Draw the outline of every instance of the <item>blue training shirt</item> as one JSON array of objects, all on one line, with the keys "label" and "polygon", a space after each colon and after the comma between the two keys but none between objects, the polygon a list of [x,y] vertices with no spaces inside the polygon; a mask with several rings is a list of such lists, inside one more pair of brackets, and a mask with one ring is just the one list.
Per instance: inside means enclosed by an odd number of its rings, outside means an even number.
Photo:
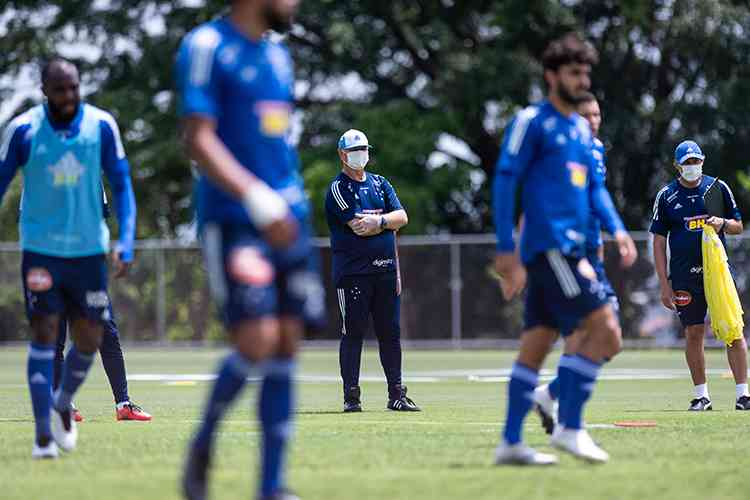
[{"label": "blue training shirt", "polygon": [[[176,74],[180,103],[180,112],[183,116],[203,115],[216,121],[217,135],[241,164],[286,199],[294,216],[300,221],[307,220],[309,209],[299,170],[297,153],[287,140],[293,108],[293,63],[286,48],[265,38],[255,42],[238,31],[227,17],[201,25],[190,32],[183,40],[177,57]],[[199,226],[211,222],[252,226],[242,204],[201,173],[196,186],[196,207]]]},{"label": "blue training shirt", "polygon": [[355,218],[355,214],[372,214],[379,215],[401,210],[402,206],[393,187],[388,180],[379,175],[367,173],[364,181],[360,182],[353,179],[342,172],[331,183],[327,192],[325,204],[327,221],[329,226],[332,251],[332,267],[334,284],[343,276],[383,273],[396,270],[395,239],[395,231],[387,230],[373,236],[359,236],[346,224]]},{"label": "blue training shirt", "polygon": [[22,249],[48,255],[71,258],[106,253],[109,247],[109,231],[104,220],[102,170],[107,176],[112,188],[120,231],[118,247],[121,258],[126,262],[132,260],[136,213],[135,200],[129,172],[129,166],[116,122],[110,113],[83,102],[71,123],[53,123],[45,105],[39,105],[13,119],[6,129],[0,142],[0,200],[20,167],[24,171],[24,184],[19,225]]},{"label": "blue training shirt", "polygon": [[624,227],[614,207],[601,177],[590,174],[598,167],[592,151],[593,144],[590,128],[585,119],[575,113],[567,117],[558,112],[550,102],[545,100],[519,112],[506,130],[493,184],[493,202],[498,252],[512,252],[515,247],[512,236],[517,183],[522,183],[522,210],[526,219],[521,241],[521,260],[528,264],[540,253],[556,248],[572,258],[585,256],[586,235],[592,214],[601,220],[606,230],[612,233]]},{"label": "blue training shirt", "polygon": [[[649,232],[667,237],[669,246],[669,271],[673,286],[702,286],[703,275],[701,242],[703,227],[708,216],[703,199],[704,194],[714,181],[714,177],[704,175],[696,188],[685,188],[677,178],[659,191],[654,202],[653,216]],[[741,220],[741,214],[730,189],[724,181],[718,180],[724,200],[725,212],[723,218]],[[724,231],[719,234],[721,241],[725,243]]]}]

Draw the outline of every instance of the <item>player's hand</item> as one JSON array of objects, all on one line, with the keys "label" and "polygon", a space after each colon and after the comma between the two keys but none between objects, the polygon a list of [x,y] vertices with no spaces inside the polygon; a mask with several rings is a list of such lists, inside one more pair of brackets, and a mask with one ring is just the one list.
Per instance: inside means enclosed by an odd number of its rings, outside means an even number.
[{"label": "player's hand", "polygon": [[705,220],[705,224],[709,225],[710,226],[718,233],[722,228],[722,227],[725,223],[725,219],[724,219],[720,217],[711,216]]},{"label": "player's hand", "polygon": [[378,234],[383,231],[380,227],[380,217],[376,215],[356,213],[352,226],[353,231],[359,236],[370,236]]},{"label": "player's hand", "polygon": [[502,294],[505,300],[510,300],[523,290],[526,284],[527,276],[525,269],[516,253],[498,253],[495,257],[494,265],[495,269],[501,280],[500,282]]},{"label": "player's hand", "polygon": [[671,310],[675,310],[674,299],[674,292],[670,284],[667,283],[661,286],[661,299],[662,303],[666,308]]},{"label": "player's hand", "polygon": [[262,233],[264,238],[268,244],[275,248],[288,248],[295,240],[298,233],[298,224],[290,215],[269,224],[262,229]]},{"label": "player's hand", "polygon": [[614,238],[617,244],[621,260],[622,267],[627,268],[631,267],[635,262],[638,255],[636,247],[630,235],[625,231],[617,231],[614,236]]},{"label": "player's hand", "polygon": [[114,267],[114,272],[113,276],[116,280],[124,277],[127,275],[132,264],[132,262],[126,262],[120,259],[120,250],[115,247],[110,254],[113,267]]}]

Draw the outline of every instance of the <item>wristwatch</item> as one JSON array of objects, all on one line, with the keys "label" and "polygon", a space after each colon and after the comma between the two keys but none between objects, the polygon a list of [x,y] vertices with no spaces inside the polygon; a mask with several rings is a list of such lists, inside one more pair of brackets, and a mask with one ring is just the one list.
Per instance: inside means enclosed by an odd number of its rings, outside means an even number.
[{"label": "wristwatch", "polygon": [[384,230],[385,229],[386,229],[387,222],[384,216],[381,216],[380,224],[380,228]]},{"label": "wristwatch", "polygon": [[723,221],[721,226],[719,230],[719,232],[723,231],[727,221],[726,217],[721,220]]}]

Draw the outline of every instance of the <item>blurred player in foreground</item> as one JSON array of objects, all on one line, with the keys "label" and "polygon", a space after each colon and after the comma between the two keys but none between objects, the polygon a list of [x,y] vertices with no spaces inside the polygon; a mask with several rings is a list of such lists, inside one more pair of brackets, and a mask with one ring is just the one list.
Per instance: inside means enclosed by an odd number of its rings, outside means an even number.
[{"label": "blurred player in foreground", "polygon": [[306,319],[324,315],[324,293],[320,282],[308,219],[309,208],[299,171],[296,153],[287,140],[293,104],[293,65],[286,48],[268,38],[267,30],[283,31],[289,27],[298,2],[293,0],[233,0],[229,16],[196,27],[182,42],[177,61],[177,76],[187,149],[201,172],[197,188],[197,210],[208,274],[213,294],[222,311],[233,349],[222,361],[199,428],[190,445],[182,481],[183,492],[189,500],[205,500],[216,427],[250,376],[262,379],[257,409],[262,436],[261,471],[257,494],[260,499],[289,500],[298,498],[286,489],[285,460],[292,431],[294,361]]},{"label": "blurred player in foreground", "polygon": [[407,396],[407,388],[401,384],[402,353],[400,334],[400,281],[396,249],[396,232],[408,223],[408,218],[393,187],[385,177],[364,171],[369,159],[370,145],[364,133],[353,129],[342,134],[338,143],[338,152],[343,171],[333,180],[327,193],[325,204],[327,220],[331,235],[333,278],[337,293],[342,323],[340,351],[340,364],[344,395],[344,412],[362,412],[359,378],[364,335],[371,316],[379,345],[380,358],[388,385],[388,409],[396,411],[420,411],[419,407]]},{"label": "blurred player in foreground", "polygon": [[[508,390],[508,411],[501,442],[496,451],[496,464],[548,465],[557,463],[557,457],[537,451],[523,444],[521,437],[522,424],[533,403],[533,393],[538,381],[538,372],[559,332],[570,332],[579,327],[586,332],[577,351],[560,362],[560,427],[551,438],[553,446],[590,462],[606,462],[609,458],[582,427],[583,406],[590,397],[603,361],[615,355],[621,347],[621,332],[616,315],[594,270],[585,258],[586,233],[591,210],[604,221],[605,230],[614,234],[624,265],[631,265],[636,258],[636,250],[620,219],[604,186],[594,182],[589,172],[598,167],[592,153],[592,138],[589,124],[575,112],[581,99],[590,86],[591,65],[597,61],[596,49],[577,35],[571,33],[550,43],[543,55],[544,77],[549,89],[548,100],[520,111],[506,131],[493,188],[493,197],[497,240],[496,271],[503,279],[503,292],[506,299],[513,297],[526,285],[528,271],[528,289],[525,307],[525,330],[522,334],[520,351],[512,370]],[[520,261],[512,237],[515,198],[519,180],[522,185],[522,210],[526,217],[521,244]]]},{"label": "blurred player in foreground", "polygon": [[[596,98],[591,92],[586,92],[582,96],[577,108],[578,113],[590,124],[593,140],[593,155],[597,167],[591,170],[592,182],[605,184],[606,176],[605,147],[602,141],[598,138],[602,119],[600,107]],[[602,224],[598,217],[592,216],[589,220],[586,236],[586,257],[596,272],[597,280],[602,286],[615,312],[619,312],[619,303],[613,288],[606,275],[604,264],[604,248],[601,236]],[[557,422],[558,402],[560,391],[560,380],[558,376],[549,383],[537,387],[534,393],[536,408],[541,418],[543,427],[548,434],[552,433]],[[569,335],[562,334],[565,338],[565,345],[563,357],[568,357],[577,351],[580,341],[584,334],[580,331],[576,331]]]},{"label": "blurred player in foreground", "polygon": [[[685,330],[686,344],[686,360],[693,380],[695,395],[689,406],[690,411],[713,410],[708,389],[705,368],[704,343],[707,306],[704,290],[701,240],[704,225],[710,225],[715,229],[721,241],[725,244],[725,234],[740,234],[743,230],[741,215],[729,186],[723,181],[703,174],[704,155],[695,141],[684,141],[676,147],[674,161],[679,177],[660,190],[656,196],[650,232],[654,234],[653,250],[656,272],[660,283],[662,304],[669,309],[676,311]],[[727,346],[727,358],[736,383],[736,395],[735,408],[739,410],[750,410],[750,397],[747,380],[747,345],[744,338],[739,338]],[[723,213],[712,216],[708,214],[704,197],[716,180],[723,200]],[[669,248],[669,272],[667,272],[667,244]]]},{"label": "blurred player in foreground", "polygon": [[[32,453],[33,458],[53,458],[58,456],[58,447],[70,452],[76,447],[77,431],[70,402],[87,375],[101,341],[103,325],[110,317],[106,255],[109,250],[109,232],[104,217],[102,171],[107,175],[112,188],[121,238],[111,253],[116,278],[125,275],[133,258],[133,242],[135,230],[135,202],[127,161],[116,122],[110,114],[89,104],[81,103],[78,69],[70,62],[62,59],[52,59],[42,70],[42,87],[46,102],[29,110],[13,120],[6,131],[0,147],[0,197],[4,194],[19,167],[23,167],[24,187],[19,228],[23,256],[22,271],[27,313],[33,331],[28,364],[28,378],[36,426],[36,437]],[[59,387],[52,396],[53,366],[56,340],[61,316],[69,318],[74,345],[66,356]]]}]

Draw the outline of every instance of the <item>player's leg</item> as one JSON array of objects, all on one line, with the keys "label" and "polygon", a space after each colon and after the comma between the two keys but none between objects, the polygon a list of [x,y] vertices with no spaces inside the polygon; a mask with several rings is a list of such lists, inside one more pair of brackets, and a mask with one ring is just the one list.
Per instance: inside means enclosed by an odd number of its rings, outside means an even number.
[{"label": "player's leg", "polygon": [[54,364],[54,371],[53,390],[57,390],[60,383],[65,354],[65,348],[67,337],[67,330],[68,328],[67,319],[64,315],[60,315],[58,322],[58,330],[55,353]]},{"label": "player's leg", "polygon": [[380,360],[387,380],[388,392],[388,399],[387,408],[396,411],[420,411],[419,407],[407,396],[407,388],[402,383],[402,357],[400,319],[400,297],[397,292],[397,273],[385,273],[376,276],[374,292],[371,304],[374,329],[379,345]]},{"label": "player's leg", "polygon": [[706,375],[704,347],[704,340],[706,332],[705,322],[707,309],[704,292],[694,287],[673,286],[676,298],[676,309],[685,333],[685,356],[694,386],[694,398],[690,401],[689,411],[704,411],[712,409]]},{"label": "player's leg", "polygon": [[340,370],[343,385],[344,401],[344,412],[362,412],[361,393],[359,383],[361,360],[364,339],[371,313],[371,307],[374,294],[374,276],[346,276],[341,278],[338,284],[336,290],[342,324],[339,354]]},{"label": "player's leg", "polygon": [[264,362],[278,351],[280,334],[279,320],[275,317],[276,303],[276,289],[273,283],[274,269],[257,245],[246,241],[245,233],[235,228],[225,226],[207,225],[204,234],[204,253],[211,291],[221,310],[228,330],[232,349],[219,363],[217,375],[204,408],[202,422],[190,443],[182,479],[183,494],[190,500],[201,500],[206,498],[209,467],[214,448],[215,432],[222,419],[245,385],[248,377],[262,375]]},{"label": "player's leg", "polygon": [[729,364],[733,374],[736,385],[736,400],[735,409],[740,410],[750,410],[750,394],[748,391],[748,381],[747,343],[743,337],[734,341],[731,345],[727,346],[727,355]]},{"label": "player's leg", "polygon": [[131,402],[129,396],[126,370],[124,356],[119,339],[119,332],[110,303],[109,312],[110,318],[104,322],[104,329],[100,351],[103,366],[112,390],[116,408],[116,417],[118,421],[150,421],[152,417],[137,405]]},{"label": "player's leg", "polygon": [[32,452],[32,458],[57,458],[58,448],[53,436],[51,427],[52,391],[56,340],[58,333],[60,313],[64,306],[57,281],[57,270],[52,260],[48,257],[30,252],[23,252],[22,261],[22,278],[27,316],[31,326],[31,340],[27,363],[27,377],[35,424],[35,439]]},{"label": "player's leg", "polygon": [[522,443],[522,428],[525,418],[533,404],[533,393],[538,381],[538,373],[549,351],[558,335],[558,331],[546,326],[536,326],[522,333],[519,354],[512,368],[507,395],[507,414],[500,445],[496,449],[495,458],[496,464],[539,465],[551,465],[557,463],[557,458],[552,455],[537,452]]},{"label": "player's leg", "polygon": [[287,443],[293,433],[294,389],[293,378],[296,366],[296,354],[303,331],[303,321],[297,317],[286,316],[281,318],[281,337],[278,351],[267,364],[258,402],[258,416],[262,427],[263,445],[261,450],[260,499],[269,498],[286,490],[285,465],[287,453]]}]

